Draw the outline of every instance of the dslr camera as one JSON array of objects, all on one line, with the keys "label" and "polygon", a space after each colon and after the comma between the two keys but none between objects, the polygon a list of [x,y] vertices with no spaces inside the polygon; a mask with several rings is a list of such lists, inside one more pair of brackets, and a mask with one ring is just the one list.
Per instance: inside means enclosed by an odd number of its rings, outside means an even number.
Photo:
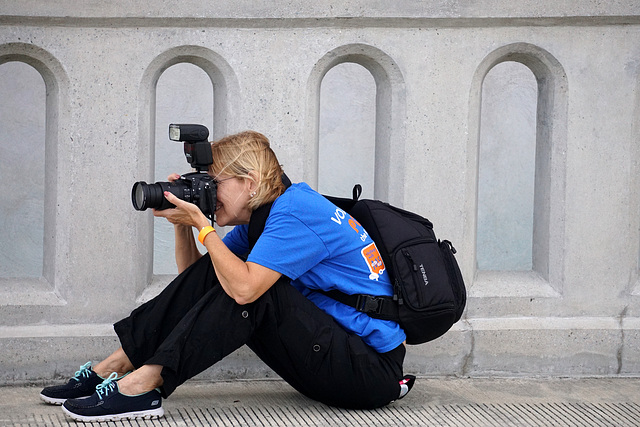
[{"label": "dslr camera", "polygon": [[197,205],[200,209],[209,219],[213,219],[215,209],[217,201],[217,183],[208,173],[208,168],[212,163],[211,145],[208,141],[209,131],[205,126],[197,124],[169,124],[169,140],[184,142],[184,153],[188,162],[196,171],[182,175],[178,180],[171,182],[159,182],[148,184],[143,181],[136,182],[132,189],[132,201],[134,209],[141,211],[151,208],[162,210],[175,207],[172,203],[168,202],[164,196],[164,192],[168,191],[180,199]]}]

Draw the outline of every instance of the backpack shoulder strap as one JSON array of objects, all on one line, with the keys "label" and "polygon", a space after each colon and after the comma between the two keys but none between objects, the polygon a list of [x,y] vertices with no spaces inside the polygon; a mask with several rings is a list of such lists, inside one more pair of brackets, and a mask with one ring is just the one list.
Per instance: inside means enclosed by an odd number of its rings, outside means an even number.
[{"label": "backpack shoulder strap", "polygon": [[[274,202],[270,202],[260,206],[252,212],[248,228],[249,253],[262,233],[263,231],[272,206]],[[282,181],[286,188],[289,188],[292,184],[287,175],[284,172],[282,176]]]},{"label": "backpack shoulder strap", "polygon": [[252,212],[248,228],[249,252],[254,246],[263,231],[272,206],[274,202],[271,202],[260,206]]}]

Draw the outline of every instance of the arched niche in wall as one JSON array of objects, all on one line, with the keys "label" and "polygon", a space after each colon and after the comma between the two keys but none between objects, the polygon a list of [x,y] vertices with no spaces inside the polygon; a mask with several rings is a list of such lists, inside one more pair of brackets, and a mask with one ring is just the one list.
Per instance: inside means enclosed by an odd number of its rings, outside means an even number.
[{"label": "arched niche in wall", "polygon": [[368,70],[357,63],[343,62],[330,69],[325,75],[321,83],[318,148],[318,191],[325,194],[351,198],[353,184],[361,184],[363,189],[362,197],[370,198],[374,197],[375,180],[376,108],[376,86],[374,78]]},{"label": "arched niche in wall", "polygon": [[[353,44],[339,47],[327,53],[315,64],[308,81],[308,111],[309,123],[306,129],[304,153],[305,170],[304,180],[317,190],[319,173],[320,115],[321,84],[326,74],[339,64],[352,63],[362,66],[371,74],[375,83],[375,123],[373,132],[375,140],[373,144],[374,156],[374,197],[399,205],[403,203],[404,132],[405,96],[404,80],[398,66],[387,54],[372,46],[360,44]],[[346,185],[351,188],[351,183]]]},{"label": "arched niche in wall", "polygon": [[[210,129],[210,140],[226,135],[229,125],[229,121],[237,112],[236,98],[229,96],[239,92],[236,76],[227,62],[218,54],[208,49],[197,46],[181,46],[169,50],[155,58],[144,73],[141,85],[140,118],[140,143],[138,151],[141,166],[137,172],[139,179],[149,182],[165,181],[168,176],[155,176],[175,167],[175,173],[189,172],[190,168],[182,151],[182,145],[168,141],[168,124],[161,121],[181,122],[181,116],[185,120],[204,120],[210,123],[202,123]],[[198,99],[212,111],[196,112],[192,105],[188,107],[189,111],[180,112],[180,105],[186,105],[194,99],[176,100],[176,116],[159,119],[159,116],[171,116],[171,110],[163,112],[158,110],[158,84],[167,69],[169,78],[175,73],[187,73],[198,80],[194,84],[196,92],[204,88],[209,94],[198,93]],[[153,260],[154,234],[153,219],[151,215],[141,215],[136,240],[142,254],[141,262],[146,266],[143,280],[145,284],[151,282],[154,274]],[[163,274],[173,274],[174,258],[165,254],[163,258],[171,258],[171,269],[158,268],[158,285],[161,286],[169,280]],[[170,102],[165,96],[179,96],[178,82],[169,83],[169,89],[161,101],[163,105]],[[171,155],[177,156],[167,168],[159,166]],[[159,153],[156,148],[161,144],[170,144],[165,146],[170,153]],[[173,237],[169,249],[173,251]],[[182,96],[189,97],[186,92]]]},{"label": "arched niche in wall", "polygon": [[533,230],[536,152],[536,108],[538,95],[536,79],[530,69],[519,62],[507,61],[496,65],[487,74],[483,82],[478,162],[478,194],[476,256],[478,270],[525,271],[532,269]]},{"label": "arched niche in wall", "polygon": [[467,187],[475,193],[469,198],[473,206],[467,211],[476,213],[469,223],[472,227],[464,232],[473,234],[464,241],[478,242],[478,221],[480,184],[479,171],[486,165],[481,165],[480,146],[483,130],[482,106],[483,86],[487,74],[499,64],[511,62],[518,63],[529,69],[535,78],[537,93],[535,116],[535,150],[530,158],[533,174],[531,244],[530,268],[495,268],[484,270],[478,268],[478,248],[475,243],[468,253],[473,254],[464,270],[475,272],[475,280],[471,290],[471,296],[557,296],[562,290],[565,194],[565,170],[567,111],[567,80],[562,66],[550,53],[536,46],[524,43],[515,43],[498,49],[487,56],[477,69],[472,82],[470,109],[469,175],[473,182]]},{"label": "arched niche in wall", "polygon": [[[63,98],[69,87],[68,78],[61,65],[49,52],[31,44],[9,43],[0,46],[0,77],[4,93],[0,102],[4,103],[0,123],[4,134],[0,142],[0,174],[6,193],[1,196],[2,211],[2,223],[3,246],[27,258],[29,265],[23,265],[18,260],[0,273],[2,305],[59,305],[65,303],[60,297],[65,291],[56,287],[56,242],[59,231],[56,226],[56,219],[60,209],[58,201],[58,154],[59,116],[65,112]],[[18,232],[13,242],[12,231]]]},{"label": "arched niche in wall", "polygon": [[630,287],[631,293],[634,297],[640,297],[640,73],[636,79],[636,85],[635,89],[636,97],[635,101],[634,118],[632,128],[632,140],[636,142],[632,146],[631,152],[633,157],[632,166],[630,173],[630,182],[632,190],[630,203],[631,207],[631,212],[636,212],[634,217],[632,213],[632,221],[631,226],[632,238],[635,243],[635,251],[636,249],[635,259],[637,263]]},{"label": "arched niche in wall", "polygon": [[[164,71],[157,82],[156,89],[155,144],[154,155],[155,162],[154,171],[154,181],[165,181],[170,173],[185,173],[190,171],[190,166],[186,161],[182,143],[168,140],[168,128],[171,123],[193,123],[205,125],[212,133],[213,129],[213,115],[215,110],[213,85],[209,76],[198,66],[187,62],[183,62],[171,66]],[[154,241],[153,270],[155,275],[168,274],[177,274],[177,268],[175,262],[174,239],[174,226],[164,219],[154,219]]]},{"label": "arched niche in wall", "polygon": [[41,277],[43,272],[44,237],[45,157],[45,109],[46,88],[41,75],[35,68],[22,61],[13,61],[0,64],[0,126],[2,133],[0,140],[0,182],[4,183],[0,188],[0,234],[4,243],[0,246],[0,278],[32,278]]}]

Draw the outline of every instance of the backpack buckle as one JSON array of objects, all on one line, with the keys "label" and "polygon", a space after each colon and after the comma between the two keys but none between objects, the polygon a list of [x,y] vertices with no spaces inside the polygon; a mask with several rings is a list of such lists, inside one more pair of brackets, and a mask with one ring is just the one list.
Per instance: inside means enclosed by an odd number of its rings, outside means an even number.
[{"label": "backpack buckle", "polygon": [[372,313],[381,314],[382,306],[384,299],[376,296],[367,295],[359,294],[357,300],[355,308],[359,311],[365,313]]}]

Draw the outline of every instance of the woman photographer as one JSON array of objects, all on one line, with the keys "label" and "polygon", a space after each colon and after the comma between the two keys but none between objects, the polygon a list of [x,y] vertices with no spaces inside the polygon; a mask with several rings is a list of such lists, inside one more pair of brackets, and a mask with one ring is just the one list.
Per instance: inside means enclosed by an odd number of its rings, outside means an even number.
[{"label": "woman photographer", "polygon": [[[164,193],[175,208],[153,212],[174,224],[176,260],[180,274],[157,297],[137,308],[126,318],[114,324],[122,347],[94,367],[85,364],[67,384],[44,388],[40,397],[49,403],[64,403],[64,411],[75,419],[86,421],[162,416],[161,397],[167,397],[182,383],[209,367],[245,344],[290,385],[308,397],[330,405],[348,408],[377,408],[401,397],[402,364],[405,354],[405,333],[395,322],[374,319],[315,291],[337,289],[350,294],[393,295],[388,276],[364,251],[373,242],[359,224],[303,182],[286,187],[282,181],[282,169],[265,136],[248,130],[212,143],[213,161],[209,171],[218,183],[215,216],[217,225],[236,225],[222,240],[197,206]],[[272,206],[263,231],[245,260],[244,256],[249,250],[248,226],[255,209],[271,201]],[[199,238],[208,251],[204,256],[199,253],[192,232],[193,226],[199,230]]]}]

